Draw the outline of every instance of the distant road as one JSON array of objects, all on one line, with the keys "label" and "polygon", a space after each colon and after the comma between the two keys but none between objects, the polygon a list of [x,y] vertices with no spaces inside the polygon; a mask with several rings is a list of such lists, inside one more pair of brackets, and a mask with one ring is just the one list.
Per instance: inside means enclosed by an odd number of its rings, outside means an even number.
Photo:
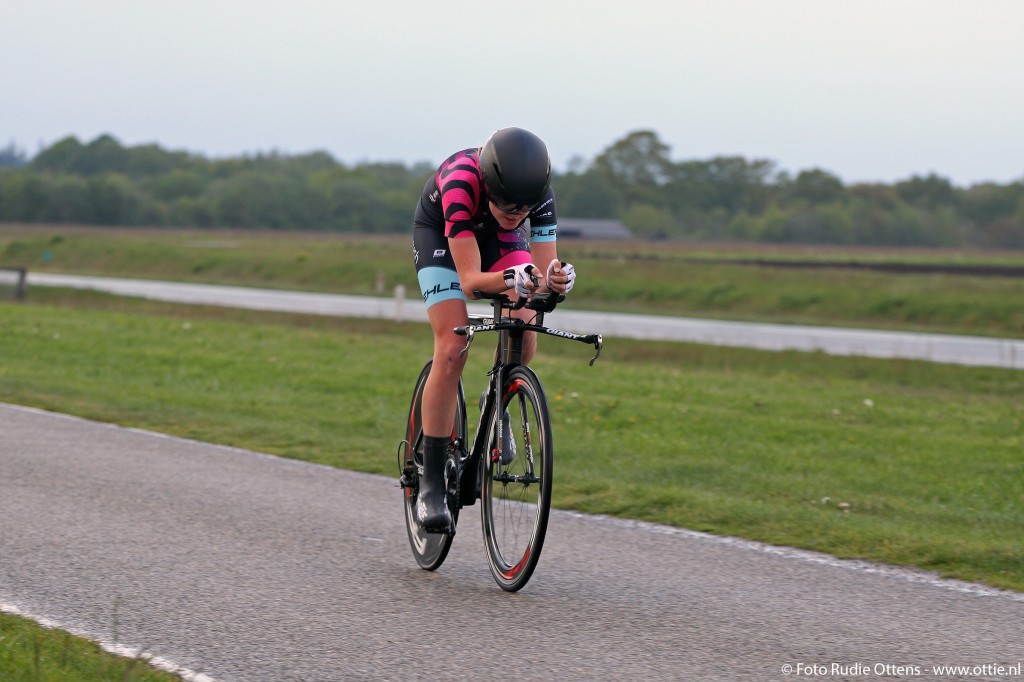
[{"label": "distant road", "polygon": [[[580,332],[599,332],[609,337],[675,341],[779,351],[783,350],[816,351],[834,355],[913,359],[942,363],[1024,369],[1024,340],[807,326],[735,322],[676,317],[581,311],[565,309],[551,314],[547,320],[553,325]],[[121,295],[173,302],[323,315],[426,321],[425,310],[418,299],[356,296],[145,280],[28,273],[28,286],[54,286],[90,289]],[[472,304],[471,310],[488,311],[487,306]]]}]

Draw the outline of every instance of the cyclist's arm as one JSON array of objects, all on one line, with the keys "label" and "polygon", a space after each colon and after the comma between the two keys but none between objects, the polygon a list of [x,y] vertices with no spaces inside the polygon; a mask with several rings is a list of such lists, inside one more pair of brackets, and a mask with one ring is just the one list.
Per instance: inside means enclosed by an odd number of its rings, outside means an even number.
[{"label": "cyclist's arm", "polygon": [[470,299],[475,298],[473,292],[478,290],[491,294],[501,293],[507,291],[503,272],[483,272],[479,248],[475,238],[449,238],[448,243],[456,268],[459,277],[460,285],[466,297]]},{"label": "cyclist's arm", "polygon": [[[538,274],[543,275],[548,264],[552,260],[557,258],[557,250],[555,241],[544,241],[540,242],[533,242],[530,249],[531,253],[531,259],[538,267],[540,271]],[[541,288],[542,292],[548,290],[546,281]]]},{"label": "cyclist's arm", "polygon": [[[549,264],[558,257],[556,243],[557,224],[554,191],[549,188],[544,200],[532,210],[529,217],[530,225],[530,248],[532,262],[536,264],[542,275],[547,275]],[[554,286],[545,281],[540,290],[560,293],[564,292],[563,278],[559,275],[553,276]]]}]

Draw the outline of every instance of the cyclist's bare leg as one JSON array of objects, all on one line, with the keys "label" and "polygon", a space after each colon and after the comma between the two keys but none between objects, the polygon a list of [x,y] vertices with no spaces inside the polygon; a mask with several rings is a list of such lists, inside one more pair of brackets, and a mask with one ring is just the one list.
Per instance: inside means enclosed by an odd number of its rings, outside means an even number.
[{"label": "cyclist's bare leg", "polygon": [[448,299],[434,304],[428,308],[428,316],[434,333],[435,347],[432,367],[423,391],[421,414],[423,429],[423,473],[420,479],[416,510],[417,521],[427,532],[440,532],[451,528],[452,519],[446,500],[444,474],[456,410],[458,384],[466,357],[459,354],[465,345],[464,339],[454,334],[453,329],[468,322],[465,301],[460,299]]},{"label": "cyclist's bare leg", "polygon": [[423,392],[422,419],[424,434],[434,436],[446,436],[451,433],[455,417],[457,388],[467,356],[460,354],[465,346],[465,338],[454,334],[453,329],[468,322],[465,300],[451,299],[433,304],[428,310],[428,315],[434,335],[434,347],[433,364]]}]

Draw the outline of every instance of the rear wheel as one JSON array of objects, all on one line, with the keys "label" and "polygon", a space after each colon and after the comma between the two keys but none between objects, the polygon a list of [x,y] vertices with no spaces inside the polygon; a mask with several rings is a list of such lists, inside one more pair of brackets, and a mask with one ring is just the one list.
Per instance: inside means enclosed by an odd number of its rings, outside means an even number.
[{"label": "rear wheel", "polygon": [[[442,565],[450,548],[455,533],[428,533],[422,530],[416,522],[415,509],[419,486],[419,478],[423,465],[423,437],[421,413],[423,389],[433,362],[427,362],[416,382],[410,407],[405,440],[400,451],[405,518],[408,537],[415,558],[420,567],[426,570],[434,570]],[[452,441],[461,447],[465,440],[466,425],[464,392],[460,381],[457,398],[456,416],[452,434]],[[449,504],[454,524],[458,514],[458,476],[455,472],[454,460],[449,460],[450,471]]]},{"label": "rear wheel", "polygon": [[514,453],[500,444],[492,443],[482,488],[482,525],[490,570],[498,585],[509,592],[519,590],[529,581],[540,557],[549,516],[553,467],[553,450],[549,416],[543,390],[538,378],[528,367],[516,367],[507,375],[501,400],[509,412],[509,435],[514,444]]}]

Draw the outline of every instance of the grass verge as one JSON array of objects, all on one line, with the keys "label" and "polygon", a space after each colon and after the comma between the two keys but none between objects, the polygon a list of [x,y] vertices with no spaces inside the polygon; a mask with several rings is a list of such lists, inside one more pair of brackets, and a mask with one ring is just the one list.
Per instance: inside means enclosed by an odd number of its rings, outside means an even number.
[{"label": "grass verge", "polygon": [[177,676],[151,667],[144,658],[124,658],[106,652],[95,642],[76,637],[64,631],[45,628],[25,618],[0,612],[0,672],[5,682],[94,682],[98,680],[118,680],[124,682],[168,682],[181,679]]}]

